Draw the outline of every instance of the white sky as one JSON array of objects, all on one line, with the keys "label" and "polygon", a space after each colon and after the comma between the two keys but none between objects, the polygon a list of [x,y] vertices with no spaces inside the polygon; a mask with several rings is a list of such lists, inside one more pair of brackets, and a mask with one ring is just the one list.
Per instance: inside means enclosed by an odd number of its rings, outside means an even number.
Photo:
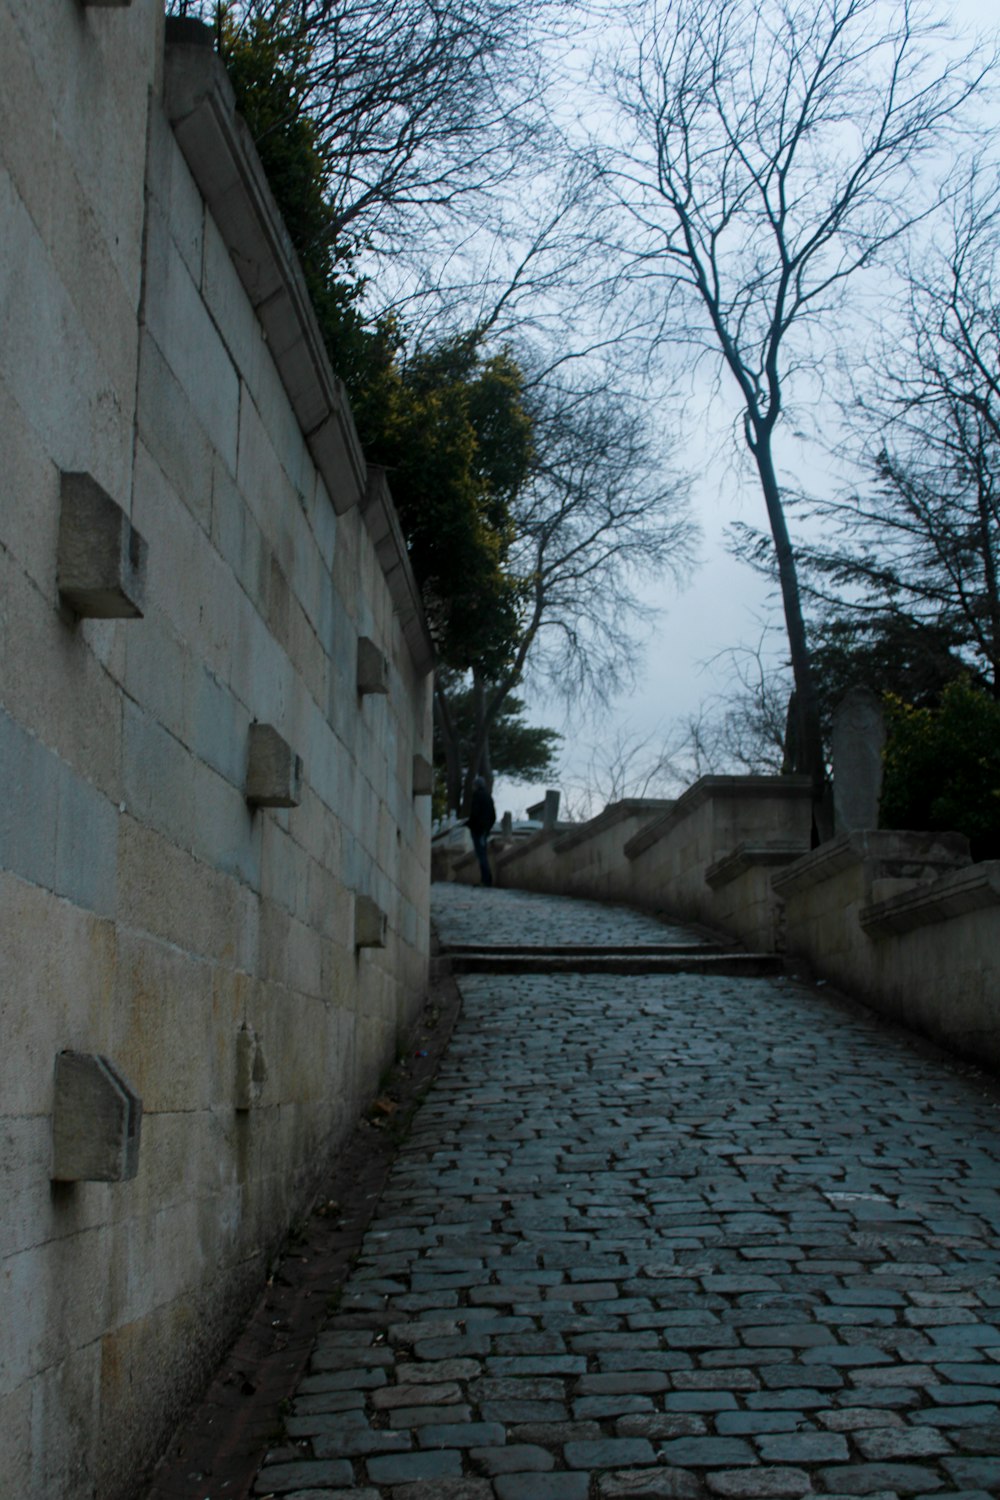
[{"label": "white sky", "polygon": [[[551,784],[564,786],[585,776],[596,745],[598,760],[618,734],[649,740],[651,749],[678,721],[697,713],[701,704],[722,690],[728,673],[724,662],[711,661],[729,648],[757,643],[765,616],[780,625],[779,613],[767,603],[767,583],[725,553],[723,530],[733,519],[764,528],[763,503],[750,473],[738,467],[725,434],[738,409],[725,387],[706,413],[710,436],[699,421],[697,433],[691,430],[680,460],[693,473],[692,504],[703,531],[702,561],[683,592],[669,584],[651,595],[663,612],[645,651],[641,685],[632,696],[618,698],[603,723],[567,717],[562,704],[540,692],[524,691],[528,722],[553,726],[565,734],[560,775]],[[950,15],[961,32],[994,29],[1000,21],[1000,0],[959,0],[939,7],[942,17]],[[778,443],[779,460],[803,481],[815,485],[823,456],[789,438]],[[517,818],[544,790],[498,779],[493,793],[500,814],[509,808]],[[780,631],[773,636],[775,650],[780,654],[784,641]]]}]

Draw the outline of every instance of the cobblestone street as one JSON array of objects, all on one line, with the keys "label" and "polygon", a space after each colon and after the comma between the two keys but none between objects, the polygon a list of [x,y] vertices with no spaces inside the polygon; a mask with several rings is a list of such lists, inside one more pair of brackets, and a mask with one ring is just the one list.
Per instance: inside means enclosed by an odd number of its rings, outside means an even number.
[{"label": "cobblestone street", "polygon": [[[692,974],[463,974],[464,1009],[439,1075],[398,1158],[337,1311],[329,1318],[286,1421],[286,1440],[257,1475],[257,1495],[407,1500],[617,1500],[621,1497],[961,1496],[973,1500],[1000,1493],[1000,1116],[992,1084],[827,992],[786,978],[735,978]],[[626,910],[500,890],[436,885],[435,918],[442,944],[669,943],[692,936]]]}]

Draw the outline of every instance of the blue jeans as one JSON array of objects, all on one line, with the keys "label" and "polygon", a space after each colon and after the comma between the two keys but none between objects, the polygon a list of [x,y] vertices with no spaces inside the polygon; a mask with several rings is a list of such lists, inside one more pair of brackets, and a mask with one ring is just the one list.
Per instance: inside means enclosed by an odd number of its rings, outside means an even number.
[{"label": "blue jeans", "polygon": [[481,872],[482,884],[486,886],[492,886],[493,880],[488,857],[488,833],[474,833],[470,831]]}]

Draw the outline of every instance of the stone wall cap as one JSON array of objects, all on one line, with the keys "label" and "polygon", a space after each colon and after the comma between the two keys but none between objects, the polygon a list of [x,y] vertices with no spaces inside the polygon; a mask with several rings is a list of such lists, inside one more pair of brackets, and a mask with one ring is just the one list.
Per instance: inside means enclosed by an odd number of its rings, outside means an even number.
[{"label": "stone wall cap", "polygon": [[568,831],[566,824],[556,824],[553,828],[540,830],[528,838],[519,840],[496,854],[496,863],[507,865],[538,850],[546,844],[554,843]]},{"label": "stone wall cap", "polygon": [[899,830],[866,830],[843,834],[823,844],[798,860],[788,869],[774,876],[772,882],[774,890],[784,898],[800,890],[806,890],[855,864],[868,864],[883,874],[911,874],[915,880],[931,878],[935,869],[950,869],[970,863],[968,840],[962,834]]},{"label": "stone wall cap", "polygon": [[860,925],[871,937],[884,937],[901,934],[988,907],[1000,905],[1000,860],[984,862],[946,874],[939,879],[919,886],[863,908],[859,914]]},{"label": "stone wall cap", "polygon": [[790,864],[809,852],[800,844],[777,842],[758,844],[741,843],[706,869],[705,881],[713,890],[721,888],[753,868],[767,868]]},{"label": "stone wall cap", "polygon": [[778,797],[791,800],[809,799],[812,795],[812,780],[807,776],[713,775],[700,778],[665,812],[636,834],[625,846],[625,855],[632,861],[668,834],[673,828],[707,802],[714,799],[749,799]]},{"label": "stone wall cap", "polygon": [[627,798],[608,805],[601,813],[584,823],[573,827],[560,838],[555,846],[555,853],[568,852],[582,843],[605,832],[619,823],[633,816],[640,816],[646,812],[652,815],[658,815],[670,810],[674,804],[674,799]]}]

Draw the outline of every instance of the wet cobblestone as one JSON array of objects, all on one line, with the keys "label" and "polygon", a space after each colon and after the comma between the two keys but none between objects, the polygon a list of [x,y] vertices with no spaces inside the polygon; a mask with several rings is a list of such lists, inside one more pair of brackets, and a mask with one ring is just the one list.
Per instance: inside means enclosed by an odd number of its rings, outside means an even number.
[{"label": "wet cobblestone", "polygon": [[[471,975],[461,978],[465,1009],[437,1079],[400,1153],[338,1310],[329,1320],[287,1420],[287,1443],[259,1473],[255,1493],[355,1496],[370,1500],[677,1500],[948,1496],[977,1500],[1000,1491],[1000,1123],[993,1086],[834,996],[789,980],[687,975]],[[688,934],[623,909],[479,888],[435,887],[436,920],[443,943],[609,943],[682,941]]]}]

